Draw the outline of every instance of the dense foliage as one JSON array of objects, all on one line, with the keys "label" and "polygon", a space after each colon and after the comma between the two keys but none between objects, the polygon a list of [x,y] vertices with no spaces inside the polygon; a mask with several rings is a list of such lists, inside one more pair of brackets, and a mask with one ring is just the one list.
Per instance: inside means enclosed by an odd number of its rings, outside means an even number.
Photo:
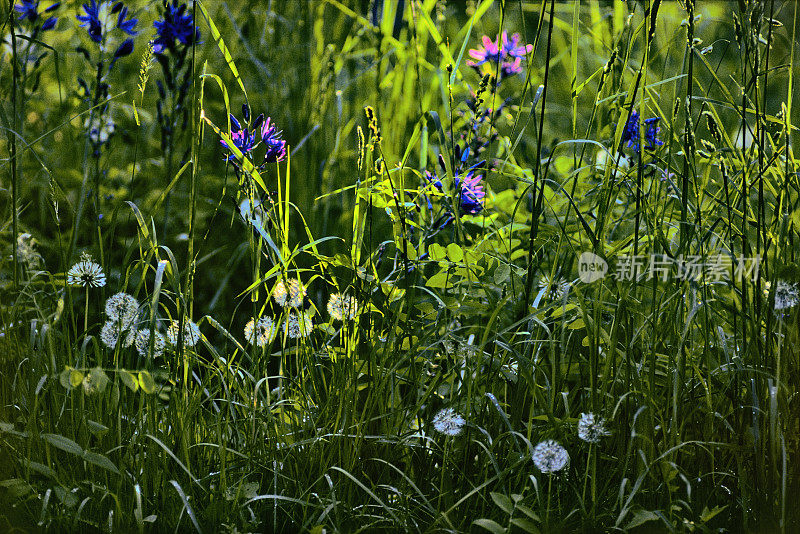
[{"label": "dense foliage", "polygon": [[532,532],[584,531],[793,532],[800,528],[800,335],[798,247],[800,236],[800,172],[792,151],[800,116],[796,100],[797,3],[786,1],[320,0],[290,2],[9,0],[1,7],[0,126],[0,530],[206,532]]}]

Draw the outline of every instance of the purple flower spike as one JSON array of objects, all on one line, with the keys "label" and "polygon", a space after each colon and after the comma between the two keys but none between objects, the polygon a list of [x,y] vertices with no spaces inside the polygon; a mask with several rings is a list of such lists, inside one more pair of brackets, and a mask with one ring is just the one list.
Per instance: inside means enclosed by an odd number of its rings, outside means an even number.
[{"label": "purple flower spike", "polygon": [[[627,142],[627,146],[632,148],[637,154],[640,150],[639,137],[639,128],[640,116],[638,110],[632,110],[630,117],[624,128],[621,142]],[[655,117],[644,120],[645,129],[644,136],[647,143],[645,150],[653,150],[658,146],[663,145],[663,142],[658,139],[657,136],[661,129],[658,125],[661,117]]]}]

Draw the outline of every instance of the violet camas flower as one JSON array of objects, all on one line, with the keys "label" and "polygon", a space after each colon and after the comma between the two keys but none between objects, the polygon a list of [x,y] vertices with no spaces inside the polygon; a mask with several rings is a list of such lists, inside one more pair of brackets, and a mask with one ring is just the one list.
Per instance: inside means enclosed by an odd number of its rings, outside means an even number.
[{"label": "violet camas flower", "polygon": [[21,21],[27,20],[35,27],[40,19],[44,20],[41,24],[40,31],[46,31],[52,29],[55,25],[57,21],[57,17],[50,17],[45,19],[44,14],[55,11],[60,5],[60,3],[56,3],[39,12],[39,0],[32,1],[28,0],[24,0],[19,4],[14,5],[14,10],[21,14],[18,20]]},{"label": "violet camas flower", "polygon": [[[99,4],[95,0],[91,0],[91,4],[83,4],[83,9],[86,15],[76,15],[77,19],[82,22],[81,27],[86,27],[90,37],[95,43],[102,43],[105,36],[116,27],[131,36],[136,35],[135,27],[139,19],[133,18],[126,20],[128,13],[128,9],[122,2],[118,2],[112,5],[110,1],[106,0],[102,0]],[[117,19],[115,24],[113,15],[117,15]]]},{"label": "violet camas flower", "polygon": [[[639,136],[639,128],[640,116],[638,110],[633,110],[624,129],[621,141],[626,142],[628,147],[632,147],[637,153],[640,151]],[[658,125],[661,117],[655,117],[644,120],[644,125],[645,129],[644,136],[646,143],[645,150],[653,150],[658,146],[663,145],[663,142],[658,139],[657,136],[661,129]]]},{"label": "violet camas flower", "polygon": [[[484,165],[486,161],[480,161],[467,169],[463,173],[458,169],[455,170],[454,182],[459,198],[459,207],[462,214],[476,215],[482,211],[484,207],[485,191],[483,190],[482,177],[480,167]],[[440,191],[443,189],[442,183],[435,173],[425,171],[424,175],[427,181]],[[467,148],[462,155],[460,162],[463,164],[467,159],[469,155],[469,148]],[[443,156],[439,155],[440,166],[444,169],[445,167]]]},{"label": "violet camas flower", "polygon": [[[282,132],[275,127],[270,118],[265,118],[262,113],[257,117],[250,128],[242,126],[240,122],[231,114],[231,139],[235,145],[245,156],[263,142],[266,147],[264,158],[262,165],[282,161],[286,155],[286,141],[282,139]],[[237,164],[237,157],[232,153],[227,156],[225,160]],[[220,140],[221,144],[227,148],[227,144],[224,140]]]},{"label": "violet camas flower", "polygon": [[[238,120],[231,113],[230,117],[231,127],[231,133],[230,137],[232,142],[239,150],[244,155],[248,154],[254,148],[258,145],[255,132],[250,132],[248,128],[243,128]],[[227,161],[234,162],[238,161],[235,154],[231,153],[226,158]],[[229,147],[224,140],[220,140],[220,143],[227,148]]]},{"label": "violet camas flower", "polygon": [[518,45],[521,37],[518,33],[513,34],[510,41],[507,32],[503,31],[502,36],[497,37],[496,41],[492,41],[488,36],[482,36],[482,46],[476,49],[469,49],[469,56],[474,59],[466,61],[468,65],[480,71],[480,66],[486,63],[500,63],[500,75],[503,77],[511,76],[522,72],[521,62],[521,58],[533,50],[533,45]]},{"label": "violet camas flower", "polygon": [[282,132],[277,130],[275,126],[271,124],[271,119],[267,118],[264,122],[261,128],[261,140],[266,146],[266,151],[264,159],[264,163],[268,163],[279,162],[286,158],[286,141],[282,139]]},{"label": "violet camas flower", "polygon": [[178,4],[178,0],[174,0],[171,4],[166,0],[163,3],[164,8],[163,19],[153,22],[158,36],[153,42],[153,53],[162,54],[166,51],[176,52],[176,41],[184,46],[189,46],[200,39],[200,33],[195,24],[192,14],[187,12],[187,3]]}]

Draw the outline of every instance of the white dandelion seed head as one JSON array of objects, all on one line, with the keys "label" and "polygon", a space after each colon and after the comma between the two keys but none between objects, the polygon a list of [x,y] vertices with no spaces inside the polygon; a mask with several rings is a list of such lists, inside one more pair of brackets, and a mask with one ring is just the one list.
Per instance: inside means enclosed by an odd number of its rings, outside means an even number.
[{"label": "white dandelion seed head", "polygon": [[103,344],[109,348],[115,348],[119,340],[121,332],[119,324],[113,321],[107,321],[102,328],[100,334],[100,338]]},{"label": "white dandelion seed head", "polygon": [[540,289],[545,289],[554,298],[558,300],[563,300],[567,295],[570,289],[571,285],[567,282],[560,279],[551,280],[549,275],[545,274],[539,281],[539,285]]},{"label": "white dandelion seed head", "polygon": [[110,322],[121,324],[123,330],[130,327],[136,317],[139,307],[139,303],[136,298],[129,294],[123,292],[119,292],[107,299],[105,306],[105,312]]},{"label": "white dandelion seed head", "polygon": [[775,299],[774,310],[782,310],[794,307],[800,302],[800,296],[798,290],[797,284],[781,280],[776,283],[775,292]]},{"label": "white dandelion seed head", "polygon": [[93,261],[91,256],[84,254],[79,262],[72,266],[67,273],[67,282],[69,286],[92,287],[101,287],[106,285],[106,276],[101,266]]},{"label": "white dandelion seed head", "polygon": [[542,473],[550,473],[562,470],[567,464],[569,460],[569,456],[566,450],[557,442],[553,440],[544,440],[535,446],[532,457],[535,465]]},{"label": "white dandelion seed head", "polygon": [[[201,335],[198,325],[185,317],[184,322],[183,345],[189,347],[193,347],[199,342]],[[177,320],[173,320],[167,330],[167,339],[171,345],[177,345],[179,336],[179,323]]]},{"label": "white dandelion seed head", "polygon": [[18,261],[24,264],[29,268],[37,266],[42,259],[35,249],[37,242],[30,233],[20,233],[17,238],[17,253]]},{"label": "white dandelion seed head", "polygon": [[327,305],[327,310],[332,319],[339,321],[346,319],[351,320],[358,314],[358,302],[352,295],[342,295],[337,293],[331,295]]},{"label": "white dandelion seed head", "polygon": [[288,337],[296,339],[301,337],[305,337],[309,336],[313,328],[313,322],[309,314],[305,312],[301,312],[300,314],[291,313],[287,315],[286,319],[283,326],[285,332]]},{"label": "white dandelion seed head", "polygon": [[277,327],[271,317],[265,316],[257,320],[251,319],[246,325],[244,331],[245,338],[249,344],[261,347],[265,346],[272,342],[277,331]]},{"label": "white dandelion seed head", "polygon": [[448,436],[455,436],[461,433],[466,422],[464,418],[452,408],[446,408],[439,411],[432,421],[432,424],[435,430],[438,432]]},{"label": "white dandelion seed head", "polygon": [[287,280],[278,280],[272,292],[272,296],[276,303],[283,307],[290,307],[297,308],[302,305],[306,290],[298,279],[289,279]]},{"label": "white dandelion seed head", "polygon": [[[148,329],[143,329],[138,331],[135,337],[135,347],[140,356],[145,357],[149,354],[150,337],[151,331]],[[155,332],[153,343],[153,352],[152,357],[159,357],[163,354],[166,344],[164,336],[160,332]]]},{"label": "white dandelion seed head", "polygon": [[598,443],[601,439],[603,437],[610,435],[610,433],[606,428],[604,419],[592,413],[581,413],[580,419],[578,423],[578,436],[580,439],[589,443]]}]

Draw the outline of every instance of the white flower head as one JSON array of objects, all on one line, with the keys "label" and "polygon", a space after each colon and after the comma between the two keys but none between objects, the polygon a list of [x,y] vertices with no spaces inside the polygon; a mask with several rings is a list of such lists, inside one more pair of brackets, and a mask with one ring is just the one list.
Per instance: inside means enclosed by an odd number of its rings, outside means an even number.
[{"label": "white flower head", "polygon": [[452,408],[441,409],[433,419],[432,422],[434,429],[438,432],[448,436],[455,436],[461,433],[466,422],[464,418]]},{"label": "white flower head", "polygon": [[113,322],[121,325],[123,329],[127,329],[133,322],[139,309],[139,303],[135,297],[123,292],[119,292],[107,299],[105,307],[105,312],[110,322]]},{"label": "white flower head", "polygon": [[610,433],[606,428],[604,419],[592,413],[581,413],[580,419],[578,425],[578,436],[580,439],[589,443],[598,443],[602,437],[610,435]]},{"label": "white flower head", "polygon": [[[142,357],[146,357],[149,353],[150,337],[151,331],[148,329],[142,329],[137,332],[135,339],[135,346],[137,351]],[[152,357],[159,357],[163,354],[166,344],[164,336],[160,332],[155,332],[153,343],[153,352]]]},{"label": "white flower head", "polygon": [[277,331],[277,327],[271,317],[265,316],[257,320],[251,319],[246,325],[244,329],[245,338],[251,345],[255,345],[259,347],[265,346],[272,342]]},{"label": "white flower head", "polygon": [[535,465],[542,473],[550,473],[562,470],[567,464],[569,460],[569,456],[566,450],[557,442],[553,440],[544,440],[535,446],[532,456]]},{"label": "white flower head", "polygon": [[539,282],[539,287],[544,290],[557,300],[563,300],[567,295],[570,289],[571,285],[567,282],[561,279],[551,280],[549,275],[546,274],[542,276]]},{"label": "white flower head", "polygon": [[283,307],[289,307],[298,308],[302,305],[306,290],[298,279],[289,279],[287,280],[278,280],[272,292],[272,296],[276,303]]},{"label": "white flower head", "polygon": [[100,338],[104,345],[110,348],[115,348],[122,338],[122,347],[130,347],[134,341],[134,336],[129,334],[123,337],[124,329],[121,329],[119,323],[115,321],[109,320],[103,326],[100,333]]},{"label": "white flower head", "polygon": [[775,289],[775,297],[774,310],[782,310],[794,307],[800,302],[800,296],[798,292],[797,284],[781,280],[777,282]]},{"label": "white flower head", "polygon": [[309,336],[313,328],[313,322],[309,314],[305,312],[301,312],[298,314],[292,313],[288,314],[284,323],[284,331],[289,338],[296,338],[305,337]]},{"label": "white flower head", "polygon": [[[199,342],[201,335],[198,325],[185,317],[184,322],[183,342],[184,346],[193,347]],[[167,339],[171,345],[177,345],[179,336],[179,323],[177,320],[173,320],[167,330]]]},{"label": "white flower head", "polygon": [[327,310],[332,319],[339,321],[346,319],[351,320],[358,314],[358,303],[354,296],[348,295],[342,295],[337,293],[331,295],[327,306]]},{"label": "white flower head", "polygon": [[93,287],[101,287],[106,285],[106,277],[101,266],[93,261],[90,255],[83,254],[80,261],[71,267],[67,274],[67,282],[70,286]]}]

